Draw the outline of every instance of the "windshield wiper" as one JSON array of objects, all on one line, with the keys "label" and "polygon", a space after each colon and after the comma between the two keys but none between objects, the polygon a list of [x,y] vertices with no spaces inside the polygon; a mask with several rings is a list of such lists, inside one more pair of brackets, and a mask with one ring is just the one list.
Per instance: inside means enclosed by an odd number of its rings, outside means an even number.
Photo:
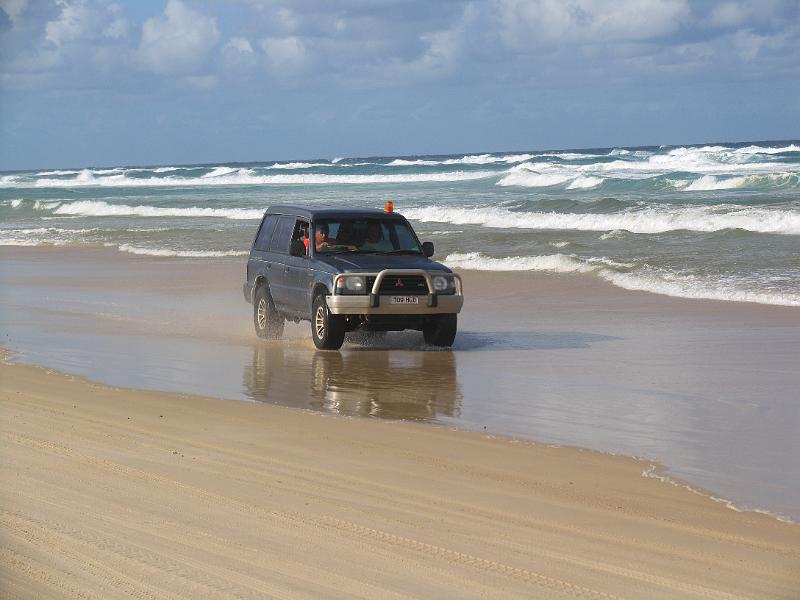
[{"label": "windshield wiper", "polygon": [[423,253],[417,250],[401,249],[399,250],[394,250],[386,253],[389,254],[407,254],[420,255]]}]

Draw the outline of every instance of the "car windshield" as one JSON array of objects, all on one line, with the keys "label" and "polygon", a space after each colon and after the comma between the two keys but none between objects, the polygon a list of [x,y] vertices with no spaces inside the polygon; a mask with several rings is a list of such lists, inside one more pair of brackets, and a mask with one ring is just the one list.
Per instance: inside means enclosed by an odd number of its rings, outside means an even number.
[{"label": "car windshield", "polygon": [[331,218],[318,220],[314,224],[314,232],[315,252],[319,254],[350,253],[407,254],[422,254],[419,242],[408,224],[402,220],[394,219],[368,218]]}]

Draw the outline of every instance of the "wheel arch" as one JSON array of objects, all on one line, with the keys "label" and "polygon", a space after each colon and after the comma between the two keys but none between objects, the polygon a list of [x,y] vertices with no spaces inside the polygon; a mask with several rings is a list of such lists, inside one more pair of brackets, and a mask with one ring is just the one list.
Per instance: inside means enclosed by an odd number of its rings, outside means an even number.
[{"label": "wheel arch", "polygon": [[266,275],[262,273],[258,275],[255,279],[253,283],[251,295],[251,301],[255,299],[256,294],[260,288],[266,286],[269,290],[269,284]]},{"label": "wheel arch", "polygon": [[330,291],[328,287],[325,283],[321,282],[316,282],[313,287],[312,291],[311,298],[312,303],[319,295],[326,295],[324,296],[330,295]]}]

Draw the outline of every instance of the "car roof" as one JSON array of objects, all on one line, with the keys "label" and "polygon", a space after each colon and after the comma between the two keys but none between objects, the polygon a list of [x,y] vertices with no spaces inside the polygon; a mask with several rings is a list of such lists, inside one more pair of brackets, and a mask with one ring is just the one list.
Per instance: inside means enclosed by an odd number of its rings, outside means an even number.
[{"label": "car roof", "polygon": [[312,220],[323,218],[350,217],[365,217],[404,218],[399,213],[388,213],[378,209],[360,209],[346,208],[322,207],[301,207],[285,205],[269,206],[265,214],[274,214],[295,216],[302,217]]}]

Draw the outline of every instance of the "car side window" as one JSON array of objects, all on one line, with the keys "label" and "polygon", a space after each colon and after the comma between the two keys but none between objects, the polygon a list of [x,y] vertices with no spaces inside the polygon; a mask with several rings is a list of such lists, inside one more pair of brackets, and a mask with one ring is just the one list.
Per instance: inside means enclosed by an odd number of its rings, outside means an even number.
[{"label": "car side window", "polygon": [[269,251],[279,253],[288,254],[289,245],[290,239],[295,225],[296,217],[281,216],[278,220],[276,228],[272,236],[269,247]]},{"label": "car side window", "polygon": [[265,219],[258,234],[255,244],[255,249],[261,251],[266,251],[267,249],[276,224],[279,218],[275,215],[268,215]]},{"label": "car side window", "polygon": [[296,241],[303,243],[306,255],[308,254],[309,244],[309,222],[298,218],[295,224],[291,240],[293,244]]}]

